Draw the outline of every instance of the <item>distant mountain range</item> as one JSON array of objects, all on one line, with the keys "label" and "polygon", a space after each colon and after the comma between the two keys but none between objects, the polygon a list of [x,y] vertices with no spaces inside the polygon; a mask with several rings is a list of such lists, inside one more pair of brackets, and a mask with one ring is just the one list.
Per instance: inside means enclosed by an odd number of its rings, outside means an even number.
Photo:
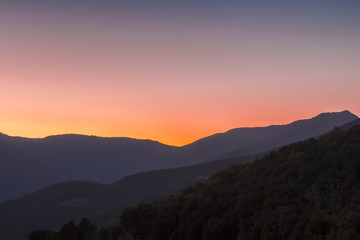
[{"label": "distant mountain range", "polygon": [[[116,182],[109,184],[102,184],[84,181],[71,181],[56,184],[14,200],[0,203],[0,237],[9,240],[18,240],[25,239],[26,234],[37,228],[57,230],[63,224],[71,220],[79,221],[82,217],[88,217],[97,224],[101,226],[112,220],[117,220],[122,210],[127,207],[136,205],[141,202],[149,202],[162,199],[174,193],[198,182],[202,182],[215,172],[233,164],[252,160],[254,155],[205,162],[189,166],[140,173],[125,177]],[[354,116],[348,112],[323,114],[312,119],[298,121],[288,125],[278,126],[272,126],[265,128],[252,128],[254,130],[274,128],[280,130],[284,128],[292,129],[277,134],[273,133],[263,137],[269,141],[276,138],[270,136],[276,136],[280,139],[290,138],[292,142],[294,136],[288,132],[290,131],[303,133],[312,127],[319,131],[318,127],[321,122],[334,121],[334,116],[339,122],[339,116]],[[352,126],[360,124],[359,120],[355,115],[354,120],[343,125],[334,124],[346,130]],[[269,146],[277,145],[275,141],[271,144],[258,148],[260,153],[264,148],[266,152]],[[233,155],[240,151],[236,150],[219,156]],[[217,138],[229,134],[218,134],[208,138]],[[87,139],[89,138],[82,136],[72,136]],[[243,131],[244,129],[231,130],[234,131]],[[300,131],[303,126],[305,131]],[[321,135],[316,132],[315,136]]]},{"label": "distant mountain range", "polygon": [[191,144],[181,147],[168,146],[155,141],[126,138],[105,138],[70,134],[66,135],[52,136],[40,139],[33,139],[8,136],[0,133],[0,202],[17,197],[52,184],[70,180],[93,181],[101,183],[109,183],[131,174],[145,171],[185,166],[222,158],[236,157],[255,154],[270,150],[280,146],[319,135],[329,131],[335,126],[340,126],[356,119],[357,116],[348,111],[332,113],[324,113],[310,119],[296,121],[286,125],[278,125],[254,128],[241,128],[233,129],[224,133],[219,133],[199,140]]}]

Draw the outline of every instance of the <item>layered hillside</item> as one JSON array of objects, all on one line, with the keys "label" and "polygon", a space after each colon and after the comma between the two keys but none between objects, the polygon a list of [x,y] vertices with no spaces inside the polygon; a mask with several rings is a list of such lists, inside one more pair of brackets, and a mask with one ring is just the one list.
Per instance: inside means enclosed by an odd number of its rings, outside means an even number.
[{"label": "layered hillside", "polygon": [[274,239],[278,240],[293,239],[303,240],[314,239],[360,239],[360,126],[356,126],[346,131],[337,128],[328,134],[315,139],[311,139],[280,148],[251,163],[234,165],[215,174],[207,181],[173,195],[166,200],[150,204],[144,204],[124,210],[121,220],[125,233],[144,239],[184,239],[188,240],[207,239],[234,239],[263,240]]},{"label": "layered hillside", "polygon": [[49,185],[65,181],[93,181],[101,183],[110,183],[128,175],[144,171],[178,167],[200,163],[215,159],[244,156],[260,153],[287,144],[308,138],[317,136],[331,130],[335,126],[340,126],[358,118],[348,111],[335,113],[323,113],[311,119],[297,121],[287,125],[252,128],[240,128],[210,136],[183,147],[168,146],[154,141],[125,138],[103,138],[91,136],[73,135],[67,135],[53,136],[42,139],[32,139],[6,136],[0,133],[0,190],[0,202],[26,194]]},{"label": "layered hillside", "polygon": [[17,199],[5,202],[0,204],[0,238],[8,240],[21,240],[26,239],[27,233],[34,229],[40,228],[54,230],[58,229],[65,223],[71,220],[78,221],[85,217],[88,217],[99,226],[105,226],[108,222],[117,221],[123,209],[127,207],[136,205],[142,202],[150,202],[166,198],[172,194],[196,183],[205,181],[211,174],[228,166],[240,162],[252,160],[252,156],[239,158],[219,160],[204,163],[191,166],[146,172],[140,173],[126,177],[110,184],[101,184],[90,182],[84,182],[74,181],[55,184],[41,190]]}]

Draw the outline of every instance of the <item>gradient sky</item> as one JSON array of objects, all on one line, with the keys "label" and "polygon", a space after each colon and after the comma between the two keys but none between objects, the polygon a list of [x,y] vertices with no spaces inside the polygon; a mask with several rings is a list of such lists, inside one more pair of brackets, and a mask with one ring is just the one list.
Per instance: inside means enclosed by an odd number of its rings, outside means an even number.
[{"label": "gradient sky", "polygon": [[203,1],[199,0],[165,1],[115,1],[103,0],[21,1],[13,0],[0,2],[0,131],[7,134],[30,137],[42,137],[55,134],[74,133],[103,136],[123,136],[154,140],[173,145],[182,145],[211,134],[242,126],[261,126],[286,123],[299,119],[312,117],[322,112],[348,110],[360,115],[360,1],[305,0],[297,1]]}]

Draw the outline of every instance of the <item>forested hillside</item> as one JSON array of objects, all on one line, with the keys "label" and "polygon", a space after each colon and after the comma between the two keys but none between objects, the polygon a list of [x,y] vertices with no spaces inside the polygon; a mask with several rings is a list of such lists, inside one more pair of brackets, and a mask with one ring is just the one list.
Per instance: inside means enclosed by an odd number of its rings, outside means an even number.
[{"label": "forested hillside", "polygon": [[207,181],[173,195],[169,199],[151,204],[143,204],[136,207],[125,209],[121,217],[121,222],[126,233],[144,239],[212,239],[271,240],[292,239],[296,240],[325,239],[360,239],[360,126],[347,131],[335,130],[317,139],[311,139],[284,147],[248,164],[240,164],[232,166],[215,174]]}]

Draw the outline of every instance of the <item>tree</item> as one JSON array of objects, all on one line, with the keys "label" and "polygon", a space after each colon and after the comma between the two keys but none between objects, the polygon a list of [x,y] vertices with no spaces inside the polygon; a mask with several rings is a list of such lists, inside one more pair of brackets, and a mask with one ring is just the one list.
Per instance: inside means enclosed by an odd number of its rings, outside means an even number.
[{"label": "tree", "polygon": [[63,225],[60,231],[59,230],[59,235],[60,239],[73,240],[75,240],[76,233],[77,231],[77,227],[73,220],[68,223]]},{"label": "tree", "polygon": [[51,231],[43,230],[36,230],[32,231],[32,232],[28,234],[28,240],[50,240],[51,238],[52,231],[51,233]]},{"label": "tree", "polygon": [[83,218],[79,224],[78,223],[76,234],[76,240],[89,240],[96,239],[96,233],[97,229],[95,225],[87,218]]}]

